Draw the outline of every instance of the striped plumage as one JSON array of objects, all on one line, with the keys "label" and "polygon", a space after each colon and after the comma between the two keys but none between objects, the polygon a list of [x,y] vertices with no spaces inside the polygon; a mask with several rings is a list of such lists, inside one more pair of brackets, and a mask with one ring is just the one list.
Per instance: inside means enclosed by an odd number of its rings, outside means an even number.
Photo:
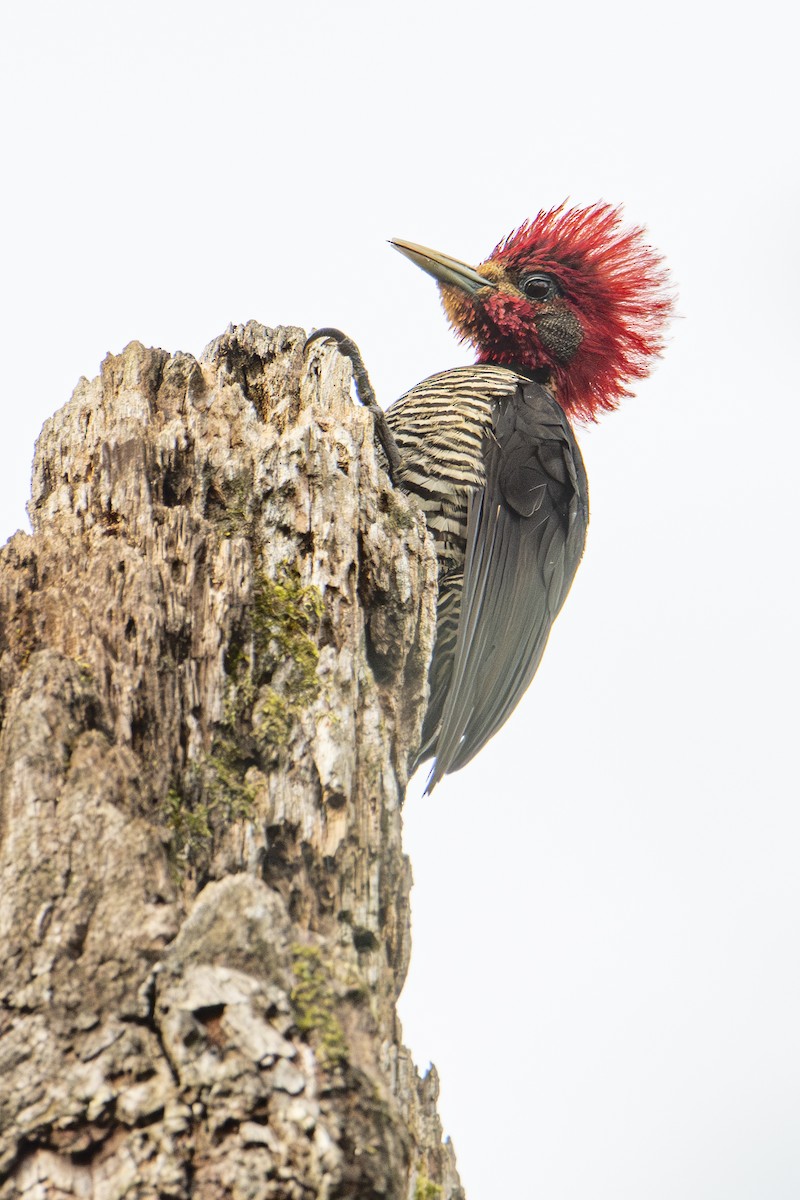
[{"label": "striped plumage", "polygon": [[508,371],[503,368],[462,367],[435,375],[415,386],[387,410],[387,421],[394,435],[402,460],[396,481],[418,497],[428,525],[436,540],[441,572],[463,565],[466,533],[466,490],[481,488],[485,482],[484,441],[491,424],[495,404],[508,393]]},{"label": "striped plumage", "polygon": [[391,406],[386,415],[402,458],[395,481],[418,498],[436,545],[439,570],[436,641],[429,682],[430,698],[416,764],[435,754],[435,746],[455,655],[466,550],[469,495],[485,487],[484,444],[492,426],[493,408],[509,391],[509,373],[506,369],[465,367],[438,374],[418,384]]},{"label": "striped plumage", "polygon": [[582,555],[588,518],[588,493],[582,459],[566,418],[549,391],[524,373],[504,367],[478,365],[450,370],[423,381],[389,408],[386,415],[402,459],[394,481],[418,498],[437,547],[439,578],[436,641],[429,682],[430,695],[416,764],[436,755],[428,790],[446,773],[464,766],[502,725],[529,684],[541,658],[553,622],[564,601]]}]

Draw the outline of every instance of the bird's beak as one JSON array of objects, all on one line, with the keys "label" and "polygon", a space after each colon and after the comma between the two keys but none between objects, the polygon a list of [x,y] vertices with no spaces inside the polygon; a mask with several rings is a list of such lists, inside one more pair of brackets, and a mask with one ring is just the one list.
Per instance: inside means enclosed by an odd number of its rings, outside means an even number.
[{"label": "bird's beak", "polygon": [[400,239],[389,239],[391,244],[414,263],[441,283],[452,286],[473,295],[483,288],[494,287],[494,283],[480,275],[474,268],[456,259],[411,242]]}]

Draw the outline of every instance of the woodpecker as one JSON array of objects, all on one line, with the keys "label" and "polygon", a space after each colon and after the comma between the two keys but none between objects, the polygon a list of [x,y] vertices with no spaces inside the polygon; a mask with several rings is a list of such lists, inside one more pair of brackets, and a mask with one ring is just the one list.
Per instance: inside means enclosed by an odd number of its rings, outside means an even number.
[{"label": "woodpecker", "polygon": [[437,280],[445,313],[459,339],[475,346],[477,363],[439,373],[412,388],[384,413],[377,404],[356,345],[337,330],[318,330],[309,341],[330,336],[353,362],[358,395],[371,409],[393,482],[419,499],[436,546],[440,571],[436,638],[429,678],[429,700],[415,766],[434,757],[427,793],[447,774],[466,765],[504,723],[531,682],[582,557],[589,516],[587,477],[573,427],[615,408],[634,380],[644,378],[662,349],[672,301],[663,260],[647,243],[643,228],[624,228],[620,209],[601,203],[589,207],[544,209],[513,232],[477,267],[411,242],[393,238],[391,245]]}]

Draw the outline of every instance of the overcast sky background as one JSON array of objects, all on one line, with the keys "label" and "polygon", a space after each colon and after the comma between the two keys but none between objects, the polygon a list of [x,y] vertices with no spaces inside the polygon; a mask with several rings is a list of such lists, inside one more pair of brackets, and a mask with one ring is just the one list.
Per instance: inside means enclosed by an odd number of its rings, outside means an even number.
[{"label": "overcast sky background", "polygon": [[590,480],[592,516],[587,553],[534,685],[512,719],[477,760],[423,801],[421,773],[406,801],[406,840],[415,875],[413,964],[400,1011],[419,1066],[435,1060],[442,1078],[440,1110],[456,1149],[468,1200],[517,1196],[548,1200],[796,1200],[800,1193],[800,808],[797,781],[797,495],[798,187],[795,37],[782,24],[783,2],[744,6],[695,3],[448,4],[74,3],[6,5],[1,26],[3,436],[0,442],[0,541],[24,526],[33,444],[44,420],[67,400],[76,382],[131,340],[196,354],[231,322],[341,326],[358,340],[384,404],[430,373],[471,359],[448,332],[433,283],[385,244],[399,235],[477,263],[521,220],[561,200],[622,202],[668,259],[681,300],[667,355],[622,411],[580,435]]}]

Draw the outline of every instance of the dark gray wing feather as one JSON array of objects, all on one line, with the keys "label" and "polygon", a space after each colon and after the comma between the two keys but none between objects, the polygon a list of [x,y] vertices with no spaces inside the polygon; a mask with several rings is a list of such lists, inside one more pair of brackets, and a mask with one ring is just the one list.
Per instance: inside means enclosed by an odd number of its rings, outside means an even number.
[{"label": "dark gray wing feather", "polygon": [[532,680],[541,659],[553,621],[562,606],[582,556],[588,519],[588,489],[580,452],[562,410],[541,385],[521,379],[516,392],[496,404],[493,430],[485,444],[486,483],[470,495],[463,588],[454,659],[435,745],[436,761],[427,786],[429,791],[445,774],[466,764],[505,722]]}]

